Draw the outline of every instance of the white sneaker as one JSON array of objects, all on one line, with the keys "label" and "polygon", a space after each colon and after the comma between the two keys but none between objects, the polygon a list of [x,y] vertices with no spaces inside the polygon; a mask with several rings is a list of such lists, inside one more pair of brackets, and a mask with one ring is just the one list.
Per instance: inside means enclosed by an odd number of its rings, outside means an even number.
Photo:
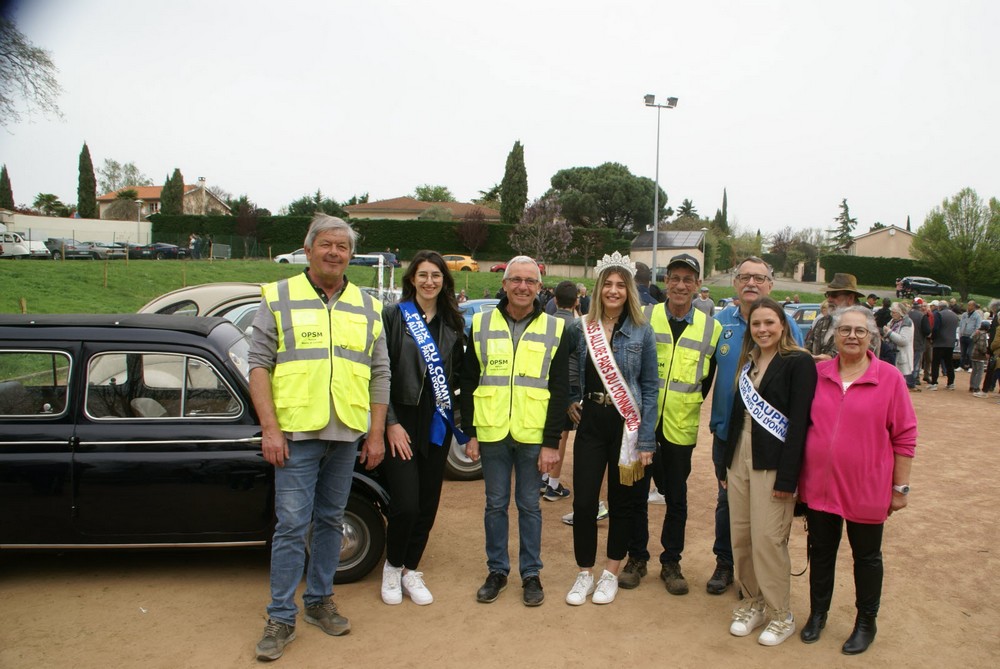
[{"label": "white sneaker", "polygon": [[662,494],[655,487],[650,490],[647,501],[649,505],[650,504],[664,505],[666,504],[664,495]]},{"label": "white sneaker", "polygon": [[593,604],[608,604],[614,601],[618,590],[618,580],[616,576],[605,569],[597,584],[592,600]]},{"label": "white sneaker", "polygon": [[573,585],[566,597],[567,604],[574,606],[579,606],[585,604],[588,595],[592,594],[595,590],[595,586],[592,574],[586,571],[580,571]]},{"label": "white sneaker", "polygon": [[[600,499],[598,511],[596,518],[597,521],[601,521],[607,519],[609,516],[609,510],[606,503]],[[572,526],[574,524],[573,520],[574,516],[574,512],[569,512],[561,517],[561,521],[565,524]]]},{"label": "white sneaker", "polygon": [[426,587],[423,581],[423,576],[422,572],[414,571],[410,571],[402,576],[402,592],[408,595],[415,604],[420,605],[430,605],[433,601],[433,596]]},{"label": "white sneaker", "polygon": [[401,578],[402,568],[393,567],[387,560],[384,565],[381,591],[381,595],[383,602],[389,605],[399,605],[402,601]]},{"label": "white sneaker", "polygon": [[745,601],[744,603],[733,612],[733,619],[730,628],[730,633],[735,636],[742,637],[748,636],[757,628],[764,624],[765,620],[763,612],[763,605]]},{"label": "white sneaker", "polygon": [[758,641],[761,645],[770,646],[775,646],[780,644],[792,635],[796,629],[793,616],[790,613],[785,621],[772,620],[758,637]]},{"label": "white sneaker", "polygon": [[979,391],[977,391],[972,394],[976,398],[987,398],[989,394]]}]

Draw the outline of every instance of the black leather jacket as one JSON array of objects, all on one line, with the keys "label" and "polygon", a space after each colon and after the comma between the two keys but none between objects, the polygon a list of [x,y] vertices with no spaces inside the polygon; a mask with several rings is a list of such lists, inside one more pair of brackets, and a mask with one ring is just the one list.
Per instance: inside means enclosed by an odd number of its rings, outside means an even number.
[{"label": "black leather jacket", "polygon": [[[382,314],[387,347],[390,361],[391,378],[390,385],[390,401],[387,412],[387,425],[399,423],[393,407],[397,404],[417,406],[425,389],[430,392],[425,363],[412,336],[410,335],[401,312],[396,304],[383,309]],[[458,376],[463,358],[463,336],[442,322],[440,337],[437,343],[450,389],[454,395],[458,387]],[[453,406],[457,405],[453,398]]]}]

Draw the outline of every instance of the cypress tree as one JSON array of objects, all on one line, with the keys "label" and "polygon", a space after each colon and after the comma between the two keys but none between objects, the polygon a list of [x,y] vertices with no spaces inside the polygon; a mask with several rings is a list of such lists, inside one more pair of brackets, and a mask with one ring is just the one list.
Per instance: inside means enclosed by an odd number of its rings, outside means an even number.
[{"label": "cypress tree", "polygon": [[161,192],[160,205],[160,213],[167,215],[178,215],[183,213],[183,193],[184,189],[183,178],[179,168],[175,168],[173,174],[165,180],[164,186]]},{"label": "cypress tree", "polygon": [[501,183],[501,222],[510,225],[515,225],[521,220],[527,200],[528,189],[526,169],[524,163],[523,146],[517,140],[507,158],[504,177]]},{"label": "cypress tree", "polygon": [[78,195],[77,202],[77,210],[80,218],[98,218],[98,208],[96,198],[96,179],[92,161],[88,146],[84,143],[79,159]]},{"label": "cypress tree", "polygon": [[11,185],[8,172],[6,165],[3,165],[0,171],[0,208],[11,210],[15,208]]}]

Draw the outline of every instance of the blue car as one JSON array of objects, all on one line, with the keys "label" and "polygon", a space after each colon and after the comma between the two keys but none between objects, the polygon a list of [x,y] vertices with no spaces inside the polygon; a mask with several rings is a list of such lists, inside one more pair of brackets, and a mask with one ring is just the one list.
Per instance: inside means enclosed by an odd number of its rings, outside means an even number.
[{"label": "blue car", "polygon": [[493,298],[484,298],[482,299],[469,300],[463,303],[459,303],[458,307],[462,313],[465,325],[465,332],[467,338],[470,334],[473,316],[477,313],[490,311],[495,309],[500,300]]}]

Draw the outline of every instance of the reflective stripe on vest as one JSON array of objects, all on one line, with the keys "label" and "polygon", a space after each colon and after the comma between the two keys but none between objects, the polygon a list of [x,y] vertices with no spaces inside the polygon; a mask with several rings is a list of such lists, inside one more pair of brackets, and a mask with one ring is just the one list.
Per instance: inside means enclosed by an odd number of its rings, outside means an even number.
[{"label": "reflective stripe on vest", "polygon": [[[653,328],[656,341],[658,368],[658,411],[664,437],[672,443],[683,445],[695,444],[700,417],[700,407],[702,403],[701,384],[708,374],[711,358],[721,333],[721,325],[712,317],[697,309],[693,310],[693,323],[686,327],[678,340],[674,342],[669,320],[665,305],[649,305],[643,310]],[[684,361],[680,364],[674,364],[679,359]]]},{"label": "reflective stripe on vest", "polygon": [[329,308],[320,300],[304,273],[263,287],[263,295],[275,318],[277,327],[277,360],[272,375],[272,388],[277,416],[282,430],[290,432],[307,432],[323,429],[330,421],[329,405],[331,396],[339,420],[354,431],[363,432],[368,429],[369,387],[374,342],[382,330],[381,304],[349,282],[338,300]]},{"label": "reflective stripe on vest", "polygon": [[521,336],[515,353],[512,336],[506,320],[499,310],[477,314],[473,317],[472,338],[481,369],[479,386],[475,392],[475,412],[473,420],[479,439],[486,442],[502,441],[508,434],[519,442],[532,444],[541,443],[547,412],[549,395],[548,384],[552,361],[561,338],[565,321],[542,313],[532,321]]}]

